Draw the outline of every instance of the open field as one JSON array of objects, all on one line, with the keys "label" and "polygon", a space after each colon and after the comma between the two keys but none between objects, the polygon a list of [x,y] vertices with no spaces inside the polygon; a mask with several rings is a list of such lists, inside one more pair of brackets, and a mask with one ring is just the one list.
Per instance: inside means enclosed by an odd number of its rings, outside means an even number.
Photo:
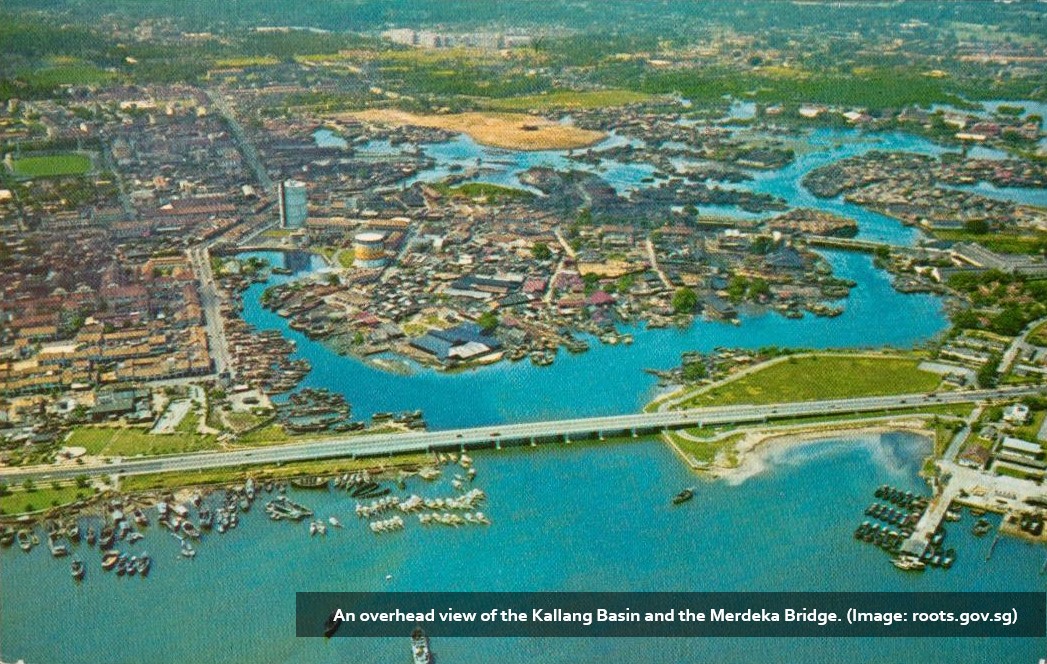
[{"label": "open field", "polygon": [[436,128],[467,134],[479,143],[505,149],[530,150],[571,149],[591,146],[604,139],[604,133],[561,124],[544,119],[527,115],[510,113],[465,113],[441,115],[423,115],[388,109],[363,111],[338,115],[338,119],[359,121],[394,126],[415,126]]},{"label": "open field", "polygon": [[66,444],[70,446],[85,447],[90,455],[113,456],[159,455],[217,449],[215,437],[185,432],[166,435],[152,435],[142,429],[132,428],[100,427],[80,427],[71,432]]},{"label": "open field", "polygon": [[1031,254],[1038,254],[1047,241],[1047,233],[1033,231],[1028,233],[1022,233],[1010,231],[995,232],[988,234],[977,234],[959,230],[951,230],[937,229],[932,231],[933,236],[938,239],[954,242],[975,242],[982,245],[991,250],[1004,253]]},{"label": "open field", "polygon": [[14,175],[18,177],[58,177],[72,175],[81,175],[87,173],[93,167],[90,158],[81,154],[68,153],[63,154],[15,157],[11,159]]},{"label": "open field", "polygon": [[940,382],[940,376],[917,369],[920,360],[915,358],[832,355],[815,355],[803,357],[794,357],[693,396],[684,403],[682,407],[743,404],[768,404],[778,402],[793,402],[927,392],[934,390]]},{"label": "open field", "polygon": [[556,109],[588,109],[621,106],[648,101],[652,98],[651,95],[628,90],[614,89],[616,90],[584,91],[556,91],[546,94],[530,95],[492,100],[487,104],[490,108],[505,111],[522,111]]},{"label": "open field", "polygon": [[11,492],[7,495],[0,497],[0,513],[7,515],[37,511],[74,502],[83,498],[89,498],[96,492],[90,488],[79,488],[74,485],[59,486],[57,489],[49,486],[38,486],[34,491],[26,491],[19,487],[11,487]]},{"label": "open field", "polygon": [[1047,323],[1043,323],[1035,329],[1031,331],[1028,337],[1028,341],[1031,343],[1042,346],[1047,346]]}]

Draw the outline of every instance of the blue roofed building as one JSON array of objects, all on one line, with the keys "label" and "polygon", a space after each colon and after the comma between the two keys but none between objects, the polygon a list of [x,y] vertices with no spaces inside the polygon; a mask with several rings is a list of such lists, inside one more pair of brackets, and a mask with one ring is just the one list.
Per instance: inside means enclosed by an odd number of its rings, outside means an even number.
[{"label": "blue roofed building", "polygon": [[492,334],[486,334],[480,326],[470,321],[445,330],[432,330],[410,341],[410,346],[430,356],[442,364],[450,364],[455,362],[476,360],[501,350],[502,342]]}]

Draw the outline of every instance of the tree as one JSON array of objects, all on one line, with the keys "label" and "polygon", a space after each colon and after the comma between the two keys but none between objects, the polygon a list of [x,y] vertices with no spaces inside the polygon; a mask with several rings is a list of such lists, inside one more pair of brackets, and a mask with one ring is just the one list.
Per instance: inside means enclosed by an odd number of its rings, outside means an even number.
[{"label": "tree", "polygon": [[35,491],[36,487],[35,488],[35,484],[31,479],[27,478],[22,484],[24,491],[29,492]]},{"label": "tree", "polygon": [[761,278],[755,278],[750,282],[748,291],[750,297],[755,298],[762,296],[770,296],[770,287],[767,281]]},{"label": "tree", "polygon": [[542,242],[537,242],[532,247],[532,255],[537,260],[544,261],[552,258],[552,251],[546,243]]},{"label": "tree", "polygon": [[477,323],[485,334],[490,334],[496,329],[499,323],[499,320],[496,314],[492,311],[488,311],[483,314],[477,319]]},{"label": "tree", "polygon": [[82,474],[75,477],[76,486],[81,489],[86,489],[89,485],[89,479],[87,475]]},{"label": "tree", "polygon": [[988,233],[990,229],[989,222],[983,219],[972,219],[964,222],[964,230],[969,233],[973,234],[982,235]]},{"label": "tree", "polygon": [[686,287],[682,287],[677,289],[672,298],[672,307],[674,312],[678,314],[689,313],[693,312],[698,303],[698,296],[696,292],[690,288]]},{"label": "tree", "polygon": [[749,283],[747,279],[739,275],[732,277],[728,284],[727,291],[728,297],[732,302],[737,303],[743,300],[748,289]]},{"label": "tree", "polygon": [[684,379],[691,382],[695,382],[704,378],[707,376],[707,370],[705,366],[702,362],[693,362],[684,365],[683,367],[682,374]]},{"label": "tree", "polygon": [[979,387],[986,388],[995,386],[997,381],[997,370],[1003,357],[998,353],[992,353],[985,364],[978,370],[976,378]]}]

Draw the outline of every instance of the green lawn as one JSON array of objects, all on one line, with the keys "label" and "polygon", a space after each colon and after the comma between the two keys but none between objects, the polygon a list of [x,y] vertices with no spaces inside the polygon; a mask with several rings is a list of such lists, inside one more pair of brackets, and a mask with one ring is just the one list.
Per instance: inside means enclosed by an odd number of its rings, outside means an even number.
[{"label": "green lawn", "polygon": [[180,434],[192,434],[198,431],[200,420],[200,416],[197,411],[197,407],[194,403],[189,410],[175,428],[175,431]]},{"label": "green lawn", "polygon": [[15,514],[40,510],[54,506],[68,504],[80,499],[92,496],[94,492],[93,488],[82,489],[70,484],[70,486],[62,486],[56,489],[50,486],[39,486],[34,491],[26,492],[19,486],[12,487],[10,494],[0,497],[0,514]]},{"label": "green lawn", "polygon": [[614,90],[586,91],[556,91],[545,94],[511,97],[492,100],[485,105],[498,110],[515,110],[519,111],[557,109],[588,109],[620,106],[643,102],[650,99],[651,95],[633,91],[616,89]]},{"label": "green lawn", "polygon": [[[680,450],[694,458],[697,463],[711,464],[722,451],[733,450],[734,446],[744,437],[745,433],[740,433],[717,440],[694,441],[683,437],[674,432],[670,432],[669,435],[672,441]],[[733,452],[728,452],[728,463],[732,465],[738,462]],[[687,430],[691,433],[701,435],[701,430]]]},{"label": "green lawn", "polygon": [[179,433],[164,435],[153,435],[143,429],[135,428],[95,427],[80,427],[71,432],[67,445],[87,448],[89,454],[107,456],[159,455],[215,449],[218,446],[214,436],[202,435],[194,433]]},{"label": "green lawn", "polygon": [[860,357],[844,355],[818,355],[807,357],[793,357],[764,369],[693,397],[685,403],[684,407],[743,404],[763,404],[927,392],[935,390],[941,381],[938,375],[917,369],[920,360],[913,358],[885,357]]},{"label": "green lawn", "polygon": [[92,166],[91,160],[87,156],[80,154],[68,153],[52,155],[16,157],[12,159],[14,174],[18,177],[56,177],[72,175],[81,175],[88,172]]},{"label": "green lawn", "polygon": [[960,230],[947,230],[937,229],[932,231],[932,235],[937,239],[955,242],[972,242],[980,244],[993,251],[1004,253],[1027,254],[1036,254],[1041,251],[1044,243],[1047,239],[1047,233],[1034,232],[1028,233],[1022,233],[1003,231],[986,234],[975,234]]},{"label": "green lawn", "polygon": [[1027,339],[1031,343],[1042,346],[1047,346],[1047,322],[1045,322],[1030,332],[1030,333]]},{"label": "green lawn", "polygon": [[338,265],[344,268],[351,268],[354,262],[354,255],[352,249],[344,249],[337,254],[337,261]]}]

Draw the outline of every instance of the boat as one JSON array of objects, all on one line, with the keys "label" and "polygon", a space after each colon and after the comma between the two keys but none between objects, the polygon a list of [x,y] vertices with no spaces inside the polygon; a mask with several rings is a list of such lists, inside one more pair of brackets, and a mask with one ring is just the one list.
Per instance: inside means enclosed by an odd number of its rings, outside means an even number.
[{"label": "boat", "polygon": [[143,552],[138,558],[136,565],[138,573],[143,577],[147,576],[151,566],[151,559],[149,555]]},{"label": "boat", "polygon": [[0,532],[0,546],[7,547],[13,544],[15,537],[15,531],[9,526],[4,526],[2,532]]},{"label": "boat", "polygon": [[335,517],[331,515],[328,520],[331,526],[339,528],[342,528],[343,526],[339,520]]},{"label": "boat", "polygon": [[136,524],[142,527],[148,526],[148,519],[144,513],[140,508],[135,508],[133,512],[133,518]]},{"label": "boat", "polygon": [[78,581],[83,579],[86,572],[84,564],[80,559],[74,559],[71,564],[71,574],[74,579]]},{"label": "boat", "polygon": [[69,551],[67,546],[57,541],[57,538],[48,536],[48,547],[53,557],[63,557],[68,555]]},{"label": "boat", "polygon": [[432,654],[428,637],[420,627],[416,627],[412,632],[411,637],[411,647],[413,660],[414,664],[432,664],[434,660]]},{"label": "boat", "polygon": [[25,552],[30,551],[33,546],[30,531],[22,529],[18,531],[17,536],[18,543],[21,549]]},{"label": "boat", "polygon": [[103,552],[103,556],[101,564],[103,570],[108,571],[112,570],[118,563],[120,556],[119,551],[113,550]]},{"label": "boat", "polygon": [[134,576],[138,570],[137,566],[138,562],[138,558],[136,556],[132,556],[125,565],[125,569],[128,576]]},{"label": "boat", "polygon": [[902,556],[892,561],[892,564],[899,569],[906,571],[921,571],[925,569],[925,563],[916,558],[908,556]]},{"label": "boat", "polygon": [[973,535],[981,537],[988,533],[992,528],[991,522],[983,518],[978,520],[972,529]]},{"label": "boat", "polygon": [[196,550],[187,542],[183,541],[180,553],[183,557],[190,558],[194,558],[196,554]]},{"label": "boat", "polygon": [[198,529],[189,521],[182,522],[181,529],[185,535],[194,539],[200,539],[200,533]]},{"label": "boat", "polygon": [[694,495],[694,491],[690,488],[686,488],[677,494],[672,498],[672,502],[674,505],[678,505],[688,501],[692,499]]},{"label": "boat", "polygon": [[302,477],[298,478],[293,478],[290,483],[297,488],[302,489],[326,489],[328,484],[328,479],[325,477]]},{"label": "boat", "polygon": [[330,614],[325,622],[324,633],[325,638],[330,638],[337,632],[341,625],[342,621],[336,618],[338,611],[336,610]]}]

